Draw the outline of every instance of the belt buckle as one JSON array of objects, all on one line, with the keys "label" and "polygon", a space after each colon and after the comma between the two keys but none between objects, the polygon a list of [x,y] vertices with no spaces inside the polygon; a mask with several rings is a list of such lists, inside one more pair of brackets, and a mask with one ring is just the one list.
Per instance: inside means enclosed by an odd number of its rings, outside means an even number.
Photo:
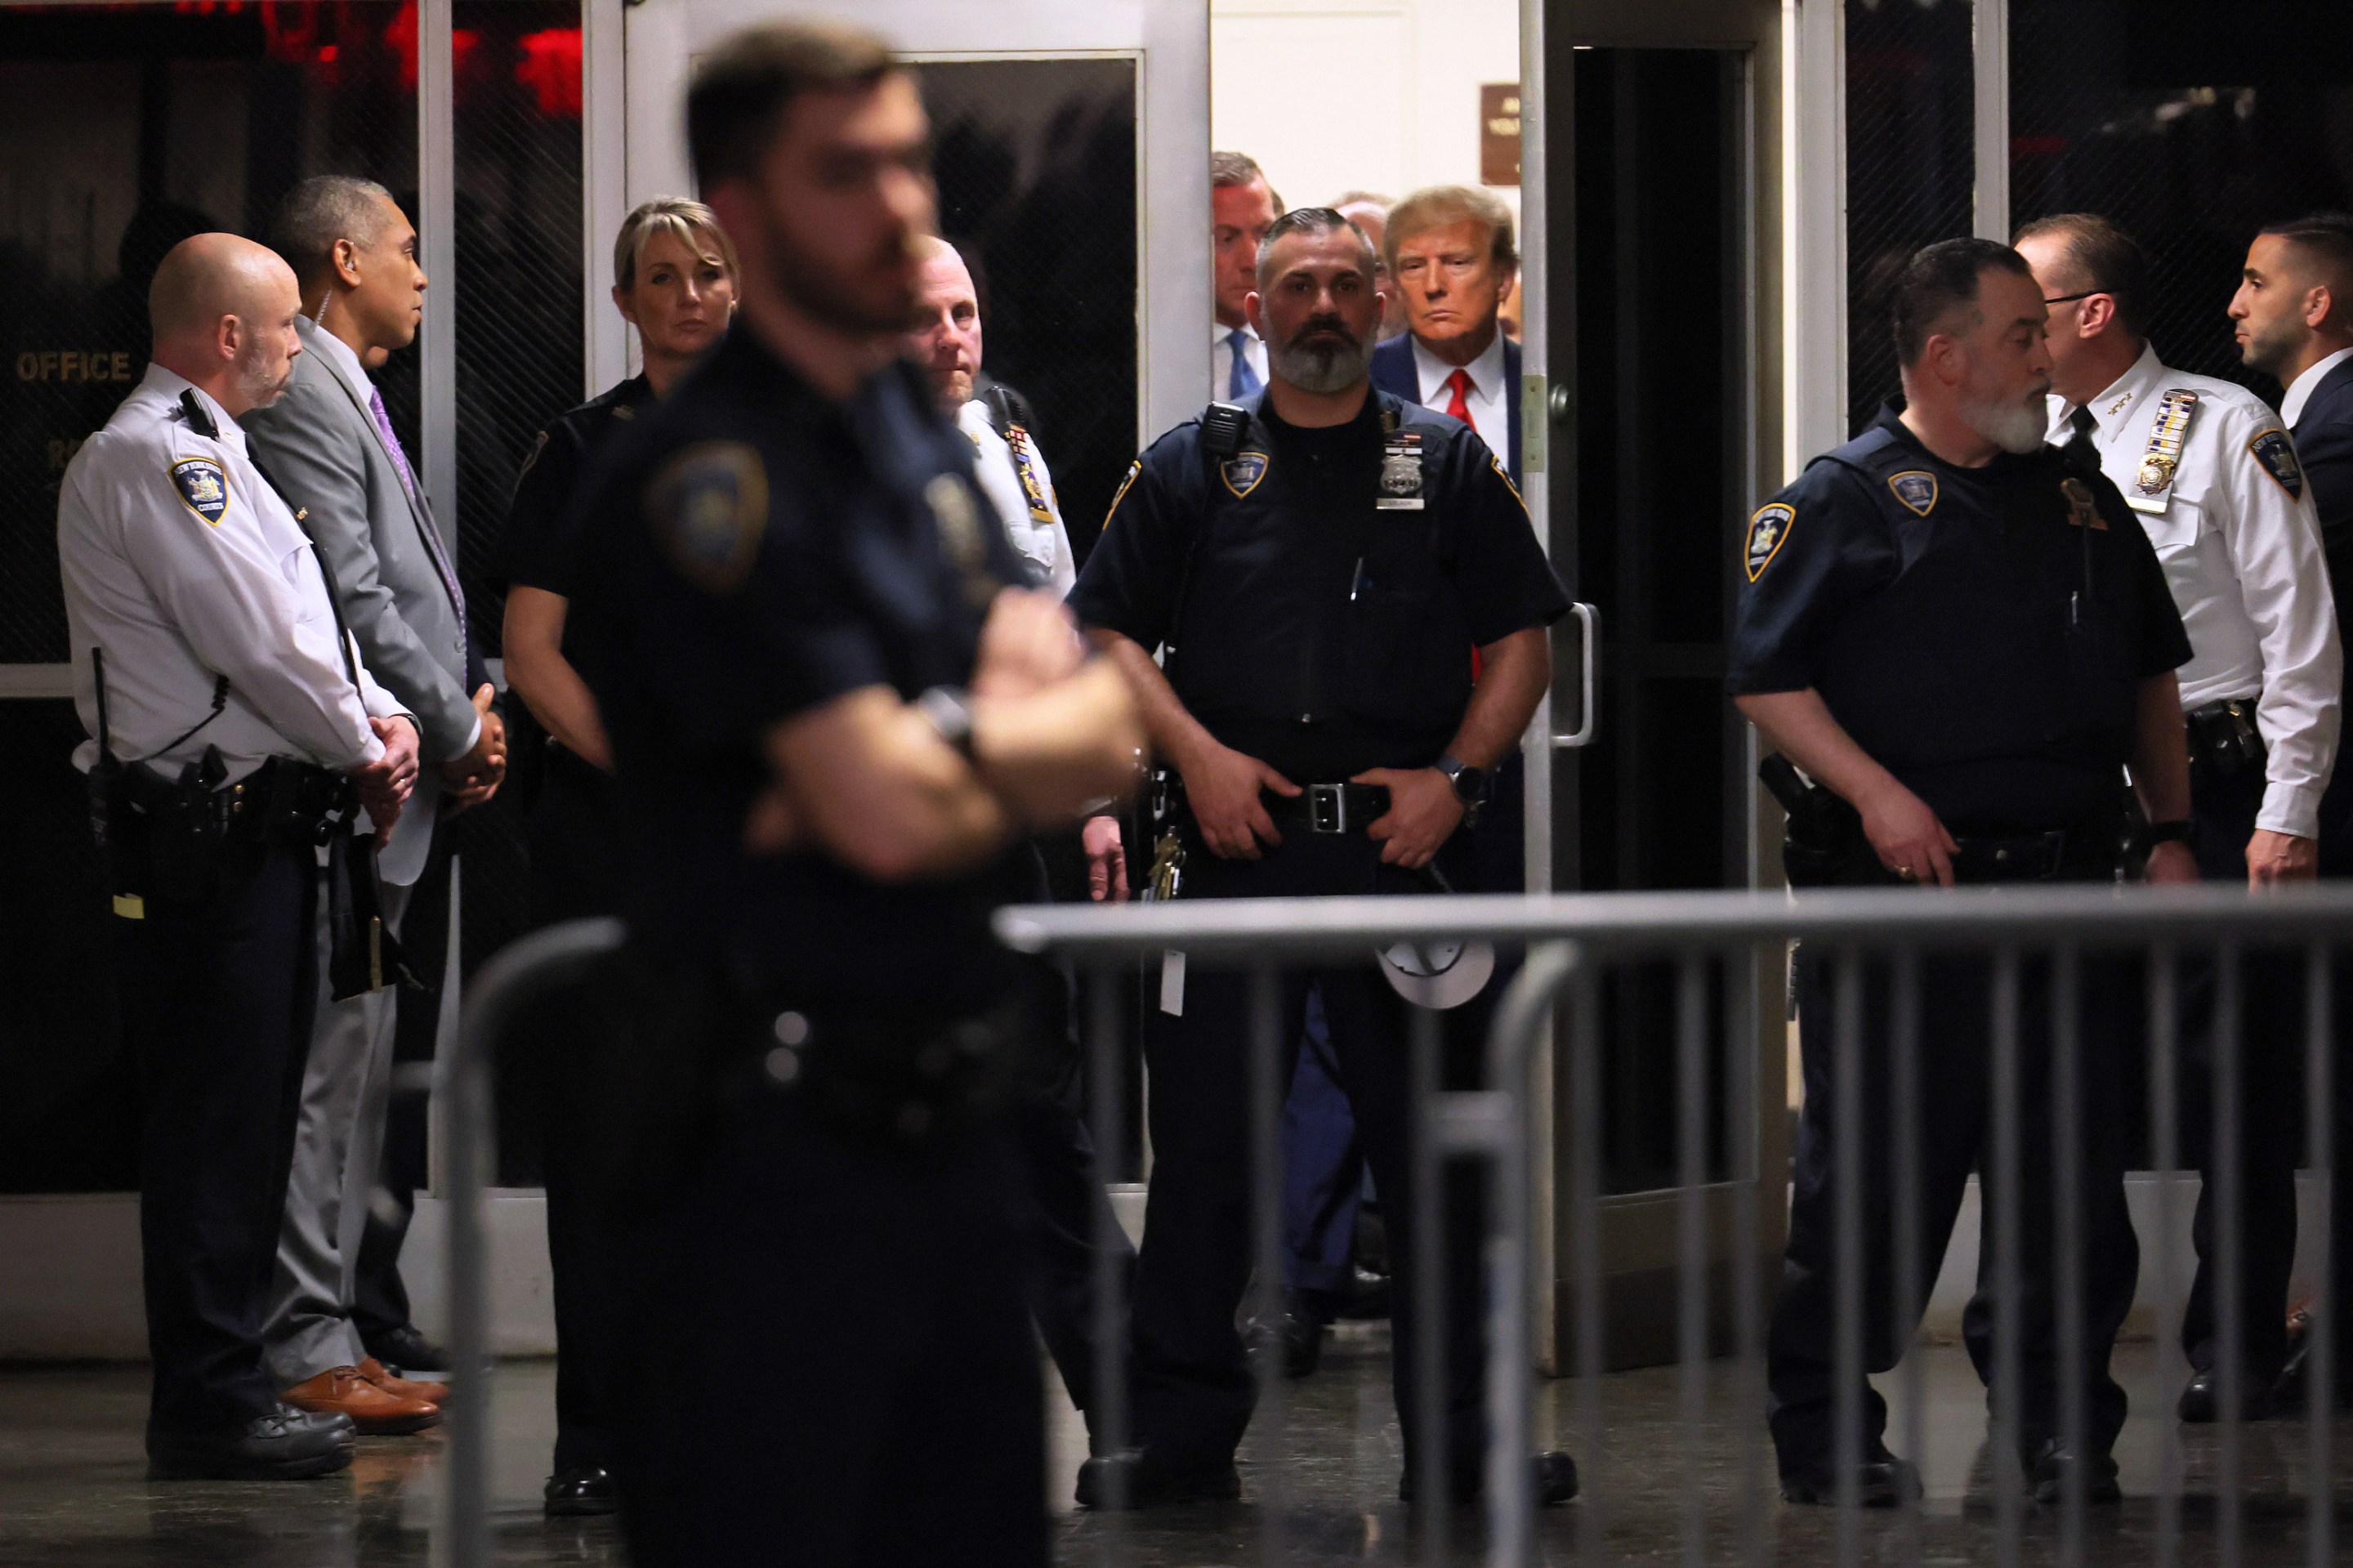
[{"label": "belt buckle", "polygon": [[1348,831],[1345,791],[1343,784],[1310,784],[1305,792],[1310,832],[1318,834],[1341,834]]}]

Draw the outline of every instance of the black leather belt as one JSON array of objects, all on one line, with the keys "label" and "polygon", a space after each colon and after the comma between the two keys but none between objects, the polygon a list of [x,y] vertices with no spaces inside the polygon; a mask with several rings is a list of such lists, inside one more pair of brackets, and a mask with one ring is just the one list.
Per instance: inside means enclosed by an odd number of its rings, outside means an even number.
[{"label": "black leather belt", "polygon": [[1386,787],[1345,782],[1308,784],[1298,797],[1282,797],[1268,793],[1262,798],[1271,815],[1281,821],[1303,823],[1310,832],[1335,835],[1361,832],[1390,810],[1390,792]]},{"label": "black leather belt", "polygon": [[2192,766],[2226,779],[2246,768],[2263,769],[2267,760],[2267,747],[2255,720],[2262,694],[2207,703],[2184,714]]}]

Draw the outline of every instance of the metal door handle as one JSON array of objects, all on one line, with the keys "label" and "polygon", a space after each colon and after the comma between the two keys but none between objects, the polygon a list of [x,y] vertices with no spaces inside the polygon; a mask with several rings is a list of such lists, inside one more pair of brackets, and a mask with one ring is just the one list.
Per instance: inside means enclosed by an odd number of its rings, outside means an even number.
[{"label": "metal door handle", "polygon": [[1580,723],[1575,733],[1552,736],[1555,749],[1576,749],[1590,745],[1596,735],[1596,663],[1599,611],[1595,605],[1580,602],[1572,604],[1569,611],[1578,620],[1580,641]]}]

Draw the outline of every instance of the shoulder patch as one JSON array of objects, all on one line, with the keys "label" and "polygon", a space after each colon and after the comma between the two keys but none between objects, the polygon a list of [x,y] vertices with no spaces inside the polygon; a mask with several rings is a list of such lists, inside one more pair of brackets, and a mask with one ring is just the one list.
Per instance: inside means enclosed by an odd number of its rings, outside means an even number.
[{"label": "shoulder patch", "polygon": [[550,429],[543,429],[539,433],[528,455],[517,471],[518,483],[533,471],[548,447],[551,434]]},{"label": "shoulder patch", "polygon": [[1123,500],[1140,474],[1142,469],[1141,459],[1132,461],[1129,470],[1118,487],[1106,511],[1103,526],[1107,530],[1110,521],[1115,514]]},{"label": "shoulder patch", "polygon": [[2250,444],[2249,450],[2263,468],[2293,500],[2301,500],[2305,487],[2305,479],[2291,440],[2283,430],[2273,427],[2257,435]]},{"label": "shoulder patch", "polygon": [[227,508],[229,496],[222,464],[211,459],[195,458],[178,461],[168,471],[174,485],[189,509],[209,526],[217,526]]},{"label": "shoulder patch", "polygon": [[769,494],[764,462],[754,449],[741,442],[702,442],[681,450],[658,471],[647,491],[647,515],[666,555],[680,574],[709,593],[727,594],[738,588],[748,575],[768,520]]},{"label": "shoulder patch", "polygon": [[1491,449],[1489,455],[1491,465],[1495,472],[1514,496],[1514,500],[1520,502],[1525,512],[1525,504],[1518,486],[1513,480],[1502,459],[1494,454]]},{"label": "shoulder patch", "polygon": [[1777,502],[1761,506],[1752,516],[1746,536],[1745,565],[1747,579],[1755,583],[1777,556],[1794,525],[1795,511],[1788,503]]},{"label": "shoulder patch", "polygon": [[1887,482],[1898,501],[1915,514],[1925,517],[1932,512],[1939,497],[1939,482],[1933,473],[1924,471],[1907,471],[1890,476]]},{"label": "shoulder patch", "polygon": [[1220,464],[1220,473],[1224,484],[1237,499],[1246,497],[1260,483],[1268,469],[1270,460],[1267,454],[1255,451],[1244,451]]}]

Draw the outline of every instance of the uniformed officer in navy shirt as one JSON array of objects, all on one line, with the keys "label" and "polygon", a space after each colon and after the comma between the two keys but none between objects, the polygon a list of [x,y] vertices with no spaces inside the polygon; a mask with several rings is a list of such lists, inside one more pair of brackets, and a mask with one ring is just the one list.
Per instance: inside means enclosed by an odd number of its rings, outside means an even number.
[{"label": "uniformed officer in navy shirt", "polygon": [[[1821,790],[1792,814],[1792,880],[1865,885],[2111,880],[2123,872],[2121,774],[2126,769],[2152,826],[2147,880],[2191,882],[2186,746],[2173,672],[2190,652],[2153,548],[2111,482],[2043,443],[2050,371],[2043,299],[2023,258],[1992,241],[1957,238],[1921,250],[1898,280],[1893,316],[1905,399],[1758,509],[1746,527],[1729,687],[1744,715]],[[1784,1280],[1767,1351],[1772,1424],[1785,1497],[1800,1503],[1834,1501],[1835,1202],[1831,1179],[1837,1139],[1862,1135],[1864,1370],[1888,1370],[1912,1335],[1893,1320],[1897,1277],[1917,1319],[1973,1166],[1990,1186],[1988,964],[1930,958],[1921,964],[1915,1106],[1889,1105],[1890,1000],[1884,973],[1871,969],[1863,993],[1863,1128],[1835,1123],[1831,954],[1801,949],[1796,973],[1806,1088]],[[2061,1428],[2053,1298],[2049,967],[2025,965],[2021,997],[2020,1188],[2023,1404],[2016,1429],[2030,1487],[2053,1501],[2077,1478],[2094,1501],[2117,1498],[2111,1448],[2125,1411],[2107,1358],[2129,1300],[2134,1239],[2124,1210],[2114,1030],[2080,1029],[2081,1183],[2088,1279],[2125,1282],[2084,1302],[2084,1428],[2072,1447]],[[1917,1471],[1884,1447],[1885,1404],[1865,1385],[1858,1495],[1879,1507],[1918,1494]],[[1902,1115],[1916,1118],[1921,1253],[1894,1257],[1887,1128]],[[1980,1298],[1964,1320],[1979,1374],[1992,1383],[1991,1308]],[[2087,964],[2082,981],[2086,1018],[2111,1016],[2116,976]]]},{"label": "uniformed officer in navy shirt", "polygon": [[617,1478],[633,1562],[654,1566],[775,1561],[1039,1568],[1047,1561],[1041,1389],[1013,1213],[1020,1182],[992,1116],[1028,966],[993,941],[987,920],[1013,877],[1022,834],[1074,821],[1087,801],[1125,789],[1143,738],[1127,683],[1111,661],[1092,659],[1053,597],[1030,590],[971,472],[971,450],[896,349],[915,302],[916,239],[933,219],[927,126],[914,82],[879,38],[832,24],[765,26],[723,43],[698,69],[687,112],[697,179],[743,261],[736,328],[585,481],[579,655],[613,743],[628,841],[625,909],[649,993],[616,1128],[646,1146],[646,1277]]},{"label": "uniformed officer in navy shirt", "polygon": [[[1380,307],[1372,249],[1360,230],[1329,208],[1285,214],[1262,241],[1250,316],[1270,344],[1270,387],[1163,436],[1131,470],[1070,602],[1137,685],[1156,753],[1182,789],[1176,832],[1153,869],[1188,897],[1405,893],[1474,887],[1467,821],[1493,767],[1516,746],[1550,677],[1546,626],[1567,608],[1517,495],[1493,452],[1460,422],[1369,388],[1367,361]],[[1250,1418],[1254,1389],[1233,1318],[1249,1274],[1245,980],[1235,973],[1184,972],[1173,955],[1145,1035],[1155,1162],[1132,1318],[1136,1450],[1090,1459],[1079,1480],[1082,1502],[1140,1504],[1238,1493],[1232,1456]],[[1317,985],[1400,1266],[1396,1383],[1412,1450],[1412,1287],[1404,1002],[1368,965],[1285,978],[1283,1035],[1296,1039],[1311,978]],[[1452,1261],[1451,1485],[1476,1491],[1480,1458],[1477,1263],[1463,1248]],[[1567,1455],[1540,1459],[1541,1493],[1557,1502],[1575,1490]],[[1482,1007],[1450,1012],[1451,1034],[1474,1056]],[[1484,658],[1474,687],[1470,652]]]}]

